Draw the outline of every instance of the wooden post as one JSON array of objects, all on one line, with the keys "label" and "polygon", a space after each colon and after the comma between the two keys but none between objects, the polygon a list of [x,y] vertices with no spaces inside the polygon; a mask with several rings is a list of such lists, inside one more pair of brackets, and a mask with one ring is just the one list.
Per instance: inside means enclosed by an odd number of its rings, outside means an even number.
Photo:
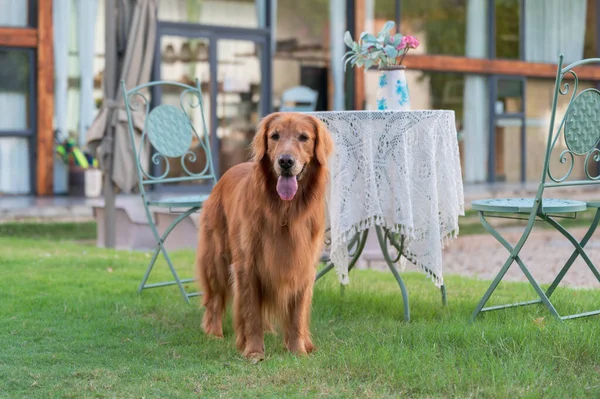
[{"label": "wooden post", "polygon": [[37,127],[36,170],[36,194],[40,196],[53,195],[53,172],[54,150],[53,122],[54,108],[54,76],[53,43],[52,4],[52,0],[39,0],[37,14],[38,25],[37,30]]}]

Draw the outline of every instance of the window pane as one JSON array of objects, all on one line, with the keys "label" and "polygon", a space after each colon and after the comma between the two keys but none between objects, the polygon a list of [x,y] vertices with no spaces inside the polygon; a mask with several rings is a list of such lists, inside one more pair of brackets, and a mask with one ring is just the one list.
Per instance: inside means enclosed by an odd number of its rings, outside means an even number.
[{"label": "window pane", "polygon": [[523,102],[522,98],[524,90],[523,86],[525,81],[518,79],[511,79],[499,78],[497,81],[496,93],[497,97],[495,107],[497,115],[519,113],[523,111]]},{"label": "window pane", "polygon": [[251,142],[260,118],[261,88],[261,73],[260,54],[263,50],[261,46],[249,41],[237,40],[219,40],[217,46],[218,57],[217,74],[219,82],[217,97],[217,117],[218,121],[217,136],[221,139],[220,154],[220,172],[223,173],[236,164],[249,161],[251,157]]},{"label": "window pane", "polygon": [[10,118],[5,117],[0,119],[0,129],[5,131],[24,130],[29,128],[29,114],[31,111],[29,108],[30,84],[30,67],[28,50],[0,50],[0,108],[5,115],[10,115]]},{"label": "window pane", "polygon": [[495,0],[495,36],[496,58],[507,59],[520,59],[520,0]]},{"label": "window pane", "polygon": [[481,58],[487,57],[487,32],[486,1],[478,0],[474,1],[460,0],[423,0],[419,1],[401,1],[401,25],[400,30],[403,35],[415,35],[420,41],[421,45],[416,52],[420,53],[445,55],[466,56]]},{"label": "window pane", "polygon": [[29,141],[25,138],[9,137],[0,138],[0,194],[29,194],[31,190],[30,183]]},{"label": "window pane", "polygon": [[[523,103],[524,81],[520,79],[498,78],[496,83],[495,120],[495,144],[494,148],[495,154],[495,181],[516,183],[521,181],[523,151],[522,144],[522,132],[523,120],[519,117],[515,119],[514,114],[523,113]],[[509,116],[513,113],[513,117]]]},{"label": "window pane", "polygon": [[282,94],[287,90],[300,85],[306,86],[318,92],[316,110],[327,110],[329,101],[329,29],[330,25],[329,14],[329,1],[322,1],[308,0],[304,1],[290,0],[277,0],[277,12],[276,29],[274,33],[276,41],[276,49],[273,61],[273,87],[274,109],[277,110],[280,104]]},{"label": "window pane", "polygon": [[[200,82],[202,93],[202,109],[198,107],[193,108],[188,106],[191,98],[184,96],[181,103],[181,88],[172,86],[161,86],[161,103],[180,107],[183,103],[183,108],[186,112],[199,136],[204,139],[204,122],[211,133],[211,94],[209,56],[209,41],[203,38],[193,39],[177,36],[162,36],[160,42],[161,56],[160,80],[178,82],[194,86],[196,77]],[[202,173],[206,165],[206,154],[201,142],[194,136],[189,150],[196,155],[192,162],[185,156],[183,166],[180,157],[169,158],[169,172],[166,178],[177,178],[189,176],[184,167],[192,173]],[[196,180],[191,183],[207,185],[211,183],[203,180]],[[154,173],[161,174],[163,170]],[[202,117],[202,110],[204,115],[204,121]]]},{"label": "window pane", "polygon": [[28,15],[28,8],[29,0],[0,0],[0,26],[7,27],[25,27],[29,26]]},{"label": "window pane", "polygon": [[264,14],[263,7],[256,6],[265,4],[265,0],[159,0],[159,7],[158,16],[159,20],[179,22],[196,23],[202,24],[249,28],[256,28],[262,25],[262,21]]}]

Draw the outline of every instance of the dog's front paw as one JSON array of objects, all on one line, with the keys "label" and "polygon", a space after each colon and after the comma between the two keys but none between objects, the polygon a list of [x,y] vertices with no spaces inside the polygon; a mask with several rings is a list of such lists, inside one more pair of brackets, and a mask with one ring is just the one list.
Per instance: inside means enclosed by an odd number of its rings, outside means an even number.
[{"label": "dog's front paw", "polygon": [[309,341],[304,341],[300,339],[294,342],[290,342],[286,344],[286,348],[291,352],[297,355],[306,355],[309,353],[313,352],[315,349],[314,345]]},{"label": "dog's front paw", "polygon": [[262,352],[258,352],[254,351],[250,352],[249,351],[245,351],[243,355],[249,360],[253,363],[255,364],[265,359],[265,355],[264,351]]},{"label": "dog's front paw", "polygon": [[304,343],[305,349],[307,353],[311,353],[317,350],[315,346],[310,339],[306,339]]}]

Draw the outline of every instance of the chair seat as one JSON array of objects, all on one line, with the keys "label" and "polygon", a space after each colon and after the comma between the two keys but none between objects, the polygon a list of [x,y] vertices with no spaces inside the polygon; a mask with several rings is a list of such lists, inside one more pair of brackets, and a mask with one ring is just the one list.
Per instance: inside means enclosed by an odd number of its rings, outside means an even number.
[{"label": "chair seat", "polygon": [[[503,213],[529,213],[533,209],[535,198],[499,198],[497,199],[487,199],[472,201],[472,209],[479,211]],[[542,212],[547,214],[558,213],[568,213],[584,211],[588,208],[586,202],[573,200],[568,200],[547,198],[542,200]]]},{"label": "chair seat", "polygon": [[178,197],[164,198],[156,200],[149,200],[148,205],[152,206],[172,208],[179,207],[188,207],[188,208],[201,206],[206,200],[209,196],[207,195],[196,195],[192,196],[184,196]]}]

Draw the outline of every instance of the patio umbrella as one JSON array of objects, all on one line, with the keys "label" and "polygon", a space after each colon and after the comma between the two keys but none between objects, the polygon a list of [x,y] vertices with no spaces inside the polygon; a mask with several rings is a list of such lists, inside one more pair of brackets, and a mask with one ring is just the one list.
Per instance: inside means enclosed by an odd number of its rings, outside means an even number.
[{"label": "patio umbrella", "polygon": [[[126,193],[131,192],[137,183],[137,172],[132,148],[127,130],[126,111],[120,88],[120,79],[124,80],[127,87],[131,88],[150,80],[155,47],[158,0],[106,0],[106,34],[105,67],[103,79],[104,99],[99,113],[87,132],[87,146],[94,153],[105,176],[104,192],[105,202],[105,246],[114,248],[115,226],[115,187]],[[135,120],[134,124],[140,134],[143,127],[143,120]]]}]

